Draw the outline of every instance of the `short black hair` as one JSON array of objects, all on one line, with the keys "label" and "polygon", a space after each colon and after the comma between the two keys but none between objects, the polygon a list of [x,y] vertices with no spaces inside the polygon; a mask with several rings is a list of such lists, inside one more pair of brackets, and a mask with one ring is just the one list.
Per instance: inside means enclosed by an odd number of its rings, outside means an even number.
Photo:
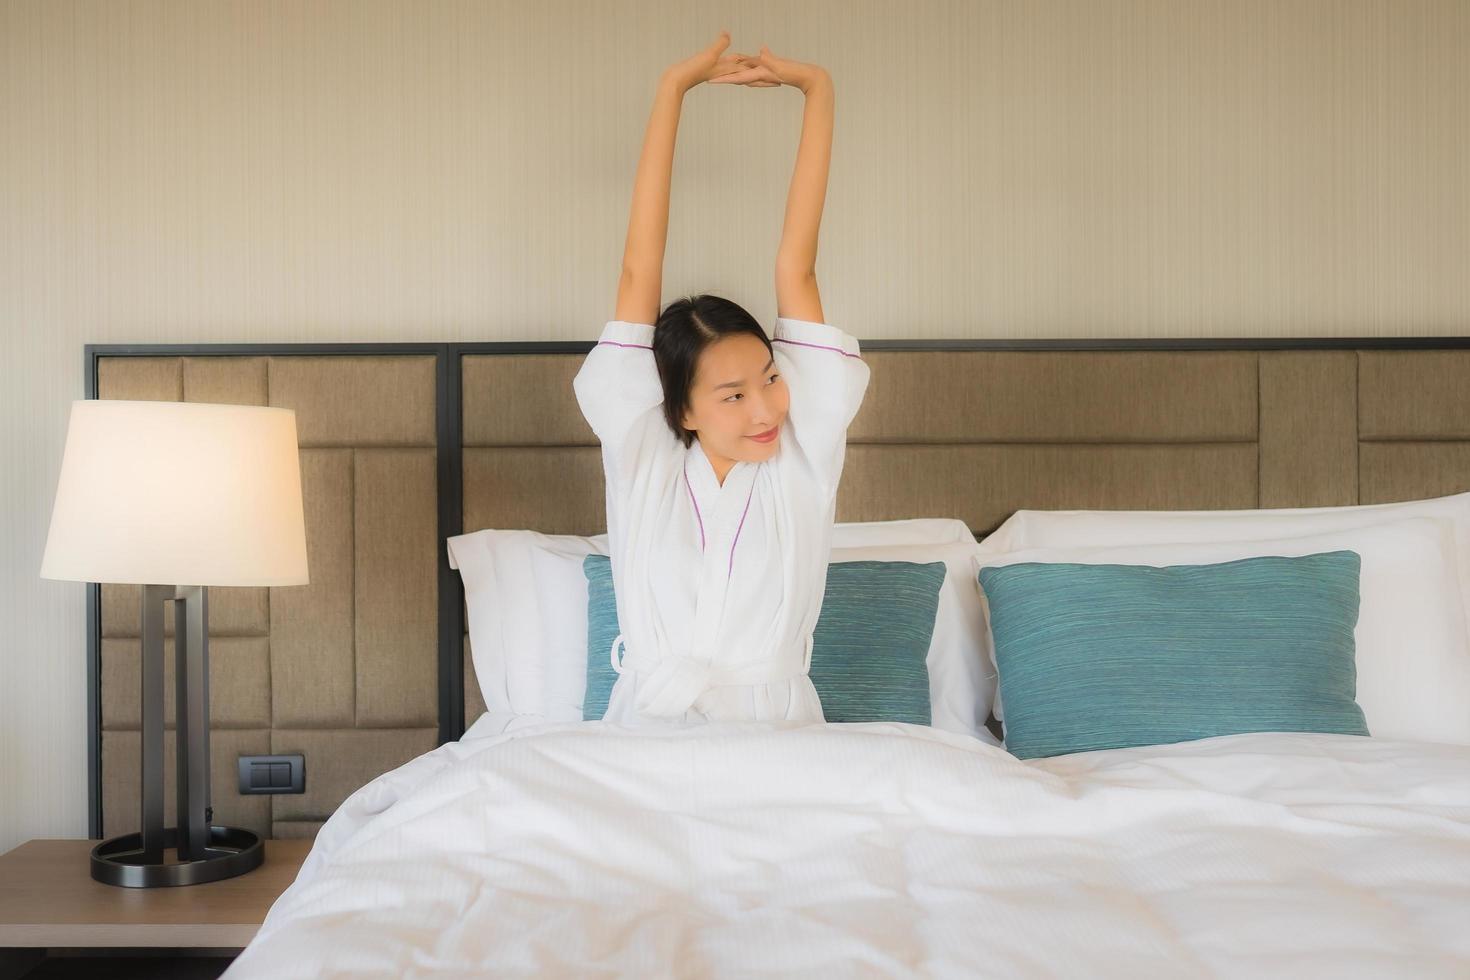
[{"label": "short black hair", "polygon": [[692,443],[695,433],[683,427],[682,418],[690,404],[690,393],[699,354],[711,343],[726,336],[742,333],[754,335],[772,352],[771,342],[757,320],[739,304],[709,293],[675,299],[658,315],[653,337],[653,350],[664,394],[664,413],[669,427],[687,449]]}]

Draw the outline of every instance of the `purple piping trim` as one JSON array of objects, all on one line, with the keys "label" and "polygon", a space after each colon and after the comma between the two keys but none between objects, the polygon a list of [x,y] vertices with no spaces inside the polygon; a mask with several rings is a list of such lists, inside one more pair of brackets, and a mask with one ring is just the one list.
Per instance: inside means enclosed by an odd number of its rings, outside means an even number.
[{"label": "purple piping trim", "polygon": [[773,338],[773,342],[792,344],[807,347],[832,351],[842,354],[843,356],[861,359],[860,355],[847,352],[841,348],[798,341],[781,338]]},{"label": "purple piping trim", "polygon": [[653,349],[651,346],[645,345],[630,344],[604,340],[599,340],[597,345],[607,345],[616,346],[624,348],[631,348],[649,350]]},{"label": "purple piping trim", "polygon": [[684,465],[684,480],[693,506],[698,520],[701,537],[701,550],[705,550],[705,534],[702,519],[698,505],[687,476],[687,460]]},{"label": "purple piping trim", "polygon": [[729,565],[727,569],[727,579],[733,570],[733,557],[735,549],[747,513],[753,496],[754,482],[752,482],[751,490],[735,535],[731,548],[729,561]]}]

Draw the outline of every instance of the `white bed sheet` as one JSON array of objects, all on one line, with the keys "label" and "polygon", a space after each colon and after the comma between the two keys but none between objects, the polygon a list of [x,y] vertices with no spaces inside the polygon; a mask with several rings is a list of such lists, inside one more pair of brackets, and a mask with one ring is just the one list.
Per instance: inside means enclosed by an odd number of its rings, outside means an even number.
[{"label": "white bed sheet", "polygon": [[447,744],[370,783],[349,798],[323,828],[297,880],[275,903],[256,938],[225,974],[232,979],[334,976],[877,976],[1464,977],[1470,974],[1470,747],[1312,734],[1253,734],[1023,762],[968,737],[902,724],[736,723],[639,731],[582,721]]}]

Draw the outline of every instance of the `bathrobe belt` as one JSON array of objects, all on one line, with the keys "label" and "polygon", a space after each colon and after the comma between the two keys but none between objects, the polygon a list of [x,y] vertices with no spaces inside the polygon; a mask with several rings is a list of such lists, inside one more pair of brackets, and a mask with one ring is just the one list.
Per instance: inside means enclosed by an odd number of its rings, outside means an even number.
[{"label": "bathrobe belt", "polygon": [[609,650],[612,668],[620,674],[630,670],[640,675],[635,704],[640,714],[662,718],[681,718],[700,696],[711,687],[769,683],[787,680],[808,674],[813,640],[808,635],[800,660],[795,663],[789,658],[777,656],[752,664],[735,666],[713,665],[702,659],[686,655],[671,655],[645,663],[625,652],[621,659],[618,652],[623,643],[623,634],[618,634]]}]

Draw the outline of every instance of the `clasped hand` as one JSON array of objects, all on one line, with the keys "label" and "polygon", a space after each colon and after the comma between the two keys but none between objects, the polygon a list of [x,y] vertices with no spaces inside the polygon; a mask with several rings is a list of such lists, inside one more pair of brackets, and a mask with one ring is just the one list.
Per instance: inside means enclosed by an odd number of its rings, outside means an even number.
[{"label": "clasped hand", "polygon": [[703,82],[714,84],[738,84],[753,87],[775,87],[791,85],[805,91],[816,80],[827,73],[819,66],[776,57],[765,44],[761,46],[759,54],[754,56],[738,53],[724,54],[731,41],[728,30],[722,30],[714,42],[694,55],[670,66],[664,75],[678,84],[686,91]]}]

